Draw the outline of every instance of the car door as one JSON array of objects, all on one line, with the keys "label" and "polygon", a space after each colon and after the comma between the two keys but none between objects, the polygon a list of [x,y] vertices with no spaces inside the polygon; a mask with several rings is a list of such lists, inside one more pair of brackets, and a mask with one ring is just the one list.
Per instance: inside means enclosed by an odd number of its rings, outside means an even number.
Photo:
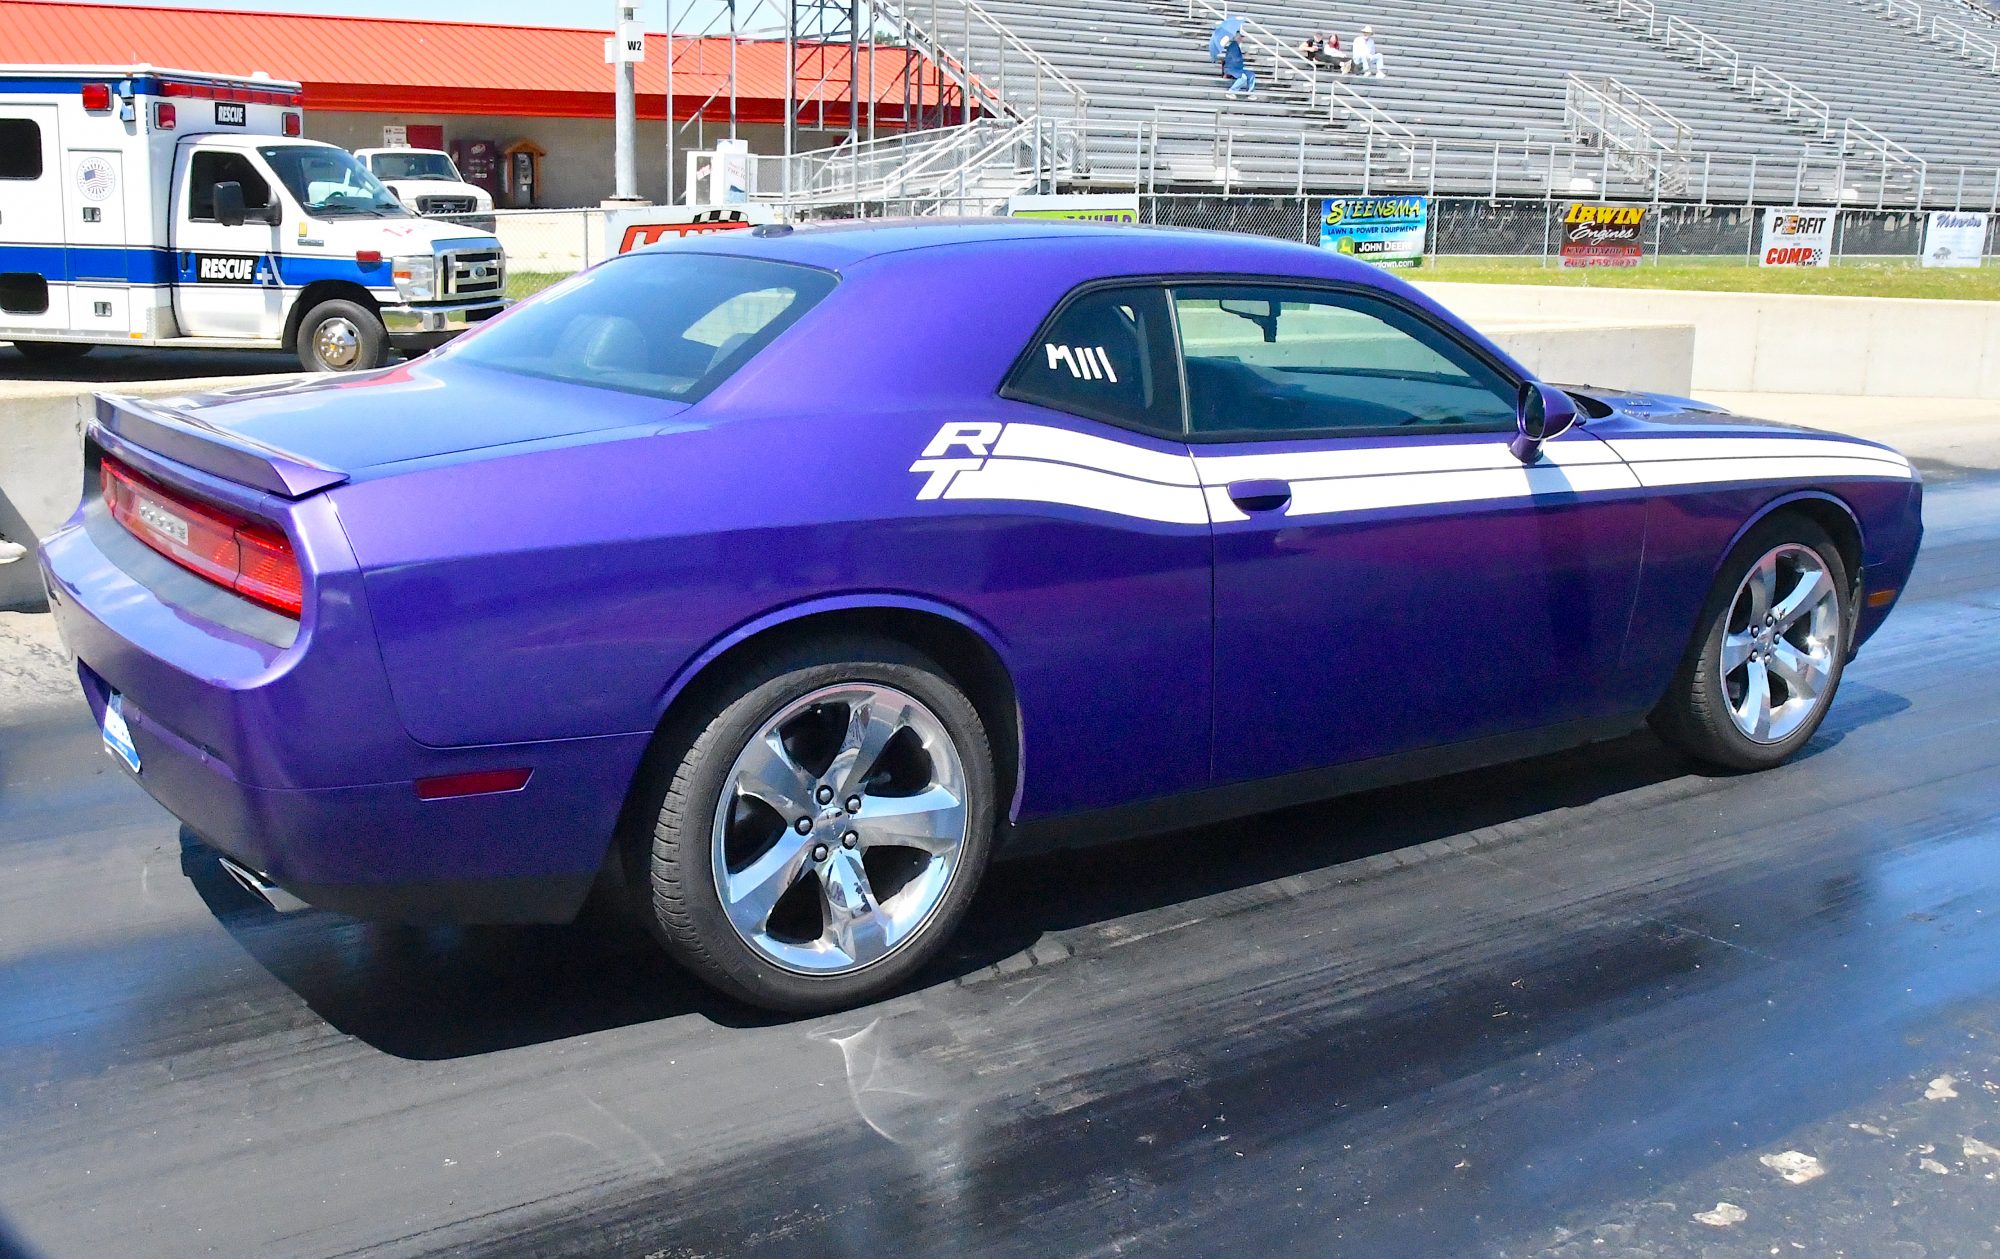
[{"label": "car door", "polygon": [[1519,382],[1509,368],[1419,308],[1371,290],[1235,282],[1175,288],[1173,297],[1188,397],[1190,439],[1210,509],[1215,549],[1215,781],[1229,783],[1483,739],[1606,715],[1640,568],[1645,513],[1632,474],[1606,445],[1579,429],[1548,443],[1532,467],[1509,453]]},{"label": "car door", "polygon": [[[176,210],[174,249],[178,274],[174,302],[177,322],[184,336],[241,339],[275,338],[282,331],[284,295],[274,261],[280,247],[279,228],[259,218],[278,196],[272,179],[248,153],[230,149],[197,147],[184,153],[180,182],[174,198]],[[252,216],[239,225],[223,224],[215,217],[215,186],[232,181],[242,186],[245,209]]]}]

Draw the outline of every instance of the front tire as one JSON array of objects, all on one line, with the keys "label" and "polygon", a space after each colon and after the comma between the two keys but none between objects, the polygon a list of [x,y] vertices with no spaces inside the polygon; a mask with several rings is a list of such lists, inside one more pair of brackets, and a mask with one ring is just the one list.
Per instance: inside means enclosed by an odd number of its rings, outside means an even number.
[{"label": "front tire", "polygon": [[649,857],[651,925],[672,955],[700,979],[745,1002],[785,1013],[820,1012],[865,1002],[894,989],[934,956],[964,916],[989,858],[995,819],[994,769],[989,739],[975,707],[932,661],[898,643],[858,640],[808,645],[758,663],[736,676],[673,767],[656,816]]},{"label": "front tire", "polygon": [[1704,608],[1700,631],[1665,697],[1650,719],[1655,731],[1670,744],[1707,763],[1732,770],[1761,770],[1786,762],[1811,739],[1827,713],[1843,673],[1852,624],[1850,578],[1838,547],[1822,528],[1801,516],[1778,516],[1754,528],[1731,553]]},{"label": "front tire", "polygon": [[298,328],[297,353],[303,366],[311,372],[344,372],[368,370],[380,366],[387,360],[388,334],[382,321],[376,313],[357,303],[341,299],[332,299],[320,303],[307,312]]},{"label": "front tire", "polygon": [[91,343],[22,341],[14,343],[15,347],[29,362],[41,365],[49,365],[73,362],[86,356],[94,347]]}]

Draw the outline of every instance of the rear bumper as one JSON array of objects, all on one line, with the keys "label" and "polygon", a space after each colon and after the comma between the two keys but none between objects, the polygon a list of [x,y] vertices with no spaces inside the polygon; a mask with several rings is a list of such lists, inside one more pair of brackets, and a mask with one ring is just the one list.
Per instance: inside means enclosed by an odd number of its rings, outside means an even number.
[{"label": "rear bumper", "polygon": [[[310,904],[362,917],[472,923],[556,922],[573,918],[605,858],[620,809],[647,740],[643,734],[441,749],[411,739],[391,701],[357,573],[324,573],[295,641],[284,646],[258,640],[171,603],[100,550],[89,502],[79,516],[46,539],[40,557],[53,616],[77,662],[81,687],[99,722],[115,689],[141,761],[136,781],[203,842],[280,889]],[[519,791],[428,800],[418,798],[416,780],[485,770],[530,769]],[[324,558],[331,546],[307,547]]]}]

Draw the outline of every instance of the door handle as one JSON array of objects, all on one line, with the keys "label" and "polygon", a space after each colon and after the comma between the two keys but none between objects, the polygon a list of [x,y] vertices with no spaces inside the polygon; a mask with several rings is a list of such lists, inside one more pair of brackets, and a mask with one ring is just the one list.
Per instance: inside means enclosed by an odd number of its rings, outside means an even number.
[{"label": "door handle", "polygon": [[1269,479],[1257,479],[1233,482],[1226,487],[1231,500],[1246,513],[1279,512],[1291,502],[1292,494],[1289,484],[1283,480]]}]

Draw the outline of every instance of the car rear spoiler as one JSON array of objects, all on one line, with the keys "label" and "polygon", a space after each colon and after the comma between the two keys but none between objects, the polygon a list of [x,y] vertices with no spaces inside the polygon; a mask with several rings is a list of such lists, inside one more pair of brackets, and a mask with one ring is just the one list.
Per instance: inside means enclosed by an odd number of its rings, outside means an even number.
[{"label": "car rear spoiler", "polygon": [[96,421],[105,429],[148,450],[231,481],[295,500],[348,480],[346,473],[211,425],[192,412],[162,403],[124,395],[96,394]]}]

